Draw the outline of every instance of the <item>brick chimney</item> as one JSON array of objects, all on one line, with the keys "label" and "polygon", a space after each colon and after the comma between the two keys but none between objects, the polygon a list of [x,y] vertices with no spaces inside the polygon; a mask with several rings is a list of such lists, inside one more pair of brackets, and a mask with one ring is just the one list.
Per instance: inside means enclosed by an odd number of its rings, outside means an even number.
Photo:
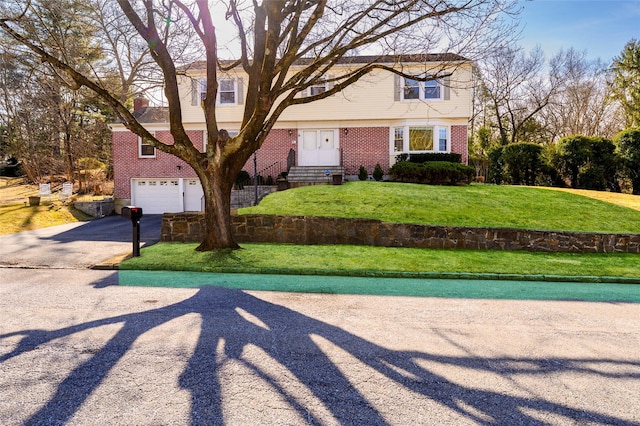
[{"label": "brick chimney", "polygon": [[134,100],[134,112],[137,112],[149,106],[149,100],[145,98],[141,95],[138,95]]}]

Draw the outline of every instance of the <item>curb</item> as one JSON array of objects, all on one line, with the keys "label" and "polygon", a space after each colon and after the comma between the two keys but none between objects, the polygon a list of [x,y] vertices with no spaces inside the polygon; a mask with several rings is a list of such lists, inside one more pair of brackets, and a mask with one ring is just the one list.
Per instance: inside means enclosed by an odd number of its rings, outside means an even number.
[{"label": "curb", "polygon": [[[144,271],[167,272],[234,274],[278,275],[344,277],[365,278],[393,278],[418,279],[478,280],[507,281],[558,282],[581,283],[640,284],[640,277],[589,276],[569,276],[534,274],[536,275],[513,274],[471,273],[406,272],[398,271],[394,272],[388,271],[352,271],[330,270],[307,270],[264,268],[226,268],[222,267],[214,269],[194,269],[176,270],[154,269],[139,270],[133,269],[123,269],[126,270],[144,272]],[[115,269],[120,269],[115,264]]]}]

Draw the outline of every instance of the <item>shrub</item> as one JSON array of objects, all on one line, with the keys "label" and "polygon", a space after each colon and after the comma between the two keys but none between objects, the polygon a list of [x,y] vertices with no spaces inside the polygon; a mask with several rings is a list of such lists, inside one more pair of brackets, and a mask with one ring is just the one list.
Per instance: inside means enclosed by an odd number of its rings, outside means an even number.
[{"label": "shrub", "polygon": [[433,161],[420,164],[409,162],[402,162],[394,164],[388,172],[394,181],[440,185],[446,184],[453,185],[462,183],[469,184],[472,180],[475,174],[475,168],[458,163],[438,161]]},{"label": "shrub", "polygon": [[505,146],[502,150],[502,160],[504,167],[504,174],[503,178],[512,184],[519,185],[523,184],[528,185],[535,185],[537,178],[541,171],[542,167],[541,152],[542,154],[542,146],[531,143],[518,143]]},{"label": "shrub", "polygon": [[554,163],[558,170],[570,183],[572,188],[597,189],[603,190],[607,189],[618,192],[621,190],[617,180],[619,161],[615,153],[615,145],[609,140],[599,137],[590,137],[577,135],[561,139],[558,143]]},{"label": "shrub", "polygon": [[362,164],[359,168],[359,170],[358,177],[360,181],[364,181],[368,179],[368,173],[363,165]]},{"label": "shrub", "polygon": [[379,163],[378,162],[375,166],[373,173],[373,177],[376,181],[380,181],[383,179],[384,173]]},{"label": "shrub", "polygon": [[504,170],[504,162],[502,157],[503,147],[494,147],[488,151],[487,155],[489,160],[488,177],[489,182],[495,184],[500,184],[503,182]]},{"label": "shrub", "polygon": [[251,180],[250,174],[246,171],[245,170],[241,170],[238,174],[234,182],[235,189],[239,190],[244,189],[244,186],[249,184]]},{"label": "shrub", "polygon": [[408,161],[413,163],[417,163],[421,164],[427,162],[432,162],[437,161],[444,162],[461,163],[462,159],[461,154],[453,153],[424,153],[420,154],[401,154],[396,157],[396,161]]},{"label": "shrub", "polygon": [[631,180],[632,186],[632,193],[635,195],[640,195],[640,128],[631,128],[626,130],[625,130],[616,135],[614,141],[617,146],[617,150],[624,168],[624,173],[627,178]]}]

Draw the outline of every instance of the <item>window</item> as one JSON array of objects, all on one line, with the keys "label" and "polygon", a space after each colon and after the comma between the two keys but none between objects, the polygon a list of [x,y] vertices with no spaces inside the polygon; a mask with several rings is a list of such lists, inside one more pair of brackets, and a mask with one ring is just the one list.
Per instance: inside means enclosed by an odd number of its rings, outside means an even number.
[{"label": "window", "polygon": [[440,99],[440,84],[435,80],[432,80],[424,82],[424,98],[427,99]]},{"label": "window", "polygon": [[407,78],[403,79],[403,91],[402,89],[403,96],[402,100],[421,100],[419,99],[428,100],[441,99],[442,91],[440,82],[437,80],[431,80],[423,82]]},{"label": "window", "polygon": [[[219,81],[216,103],[222,105],[234,105],[238,103],[237,99],[239,98],[238,81],[237,79],[226,78]],[[199,101],[205,100],[206,95],[206,87],[207,83],[204,79],[199,81]]]},{"label": "window", "polygon": [[447,150],[447,128],[440,128],[439,131],[439,145],[438,150],[441,152],[446,152]]},{"label": "window", "polygon": [[219,83],[218,94],[219,92],[219,104],[236,104],[236,99],[235,80],[231,80],[227,79],[228,80],[221,80]]},{"label": "window", "polygon": [[402,152],[404,149],[404,128],[395,128],[394,131],[394,151],[397,152]]},{"label": "window", "polygon": [[[203,130],[203,151],[201,152],[206,152],[207,148],[208,139],[208,135],[206,130],[207,129]],[[239,131],[235,130],[230,130],[224,129],[227,130],[230,137],[234,137],[238,135]]]},{"label": "window", "polygon": [[156,158],[156,153],[155,148],[146,140],[141,137],[138,137],[138,154],[139,158]]},{"label": "window", "polygon": [[433,128],[429,127],[409,127],[409,151],[429,151],[433,150]]},{"label": "window", "polygon": [[404,100],[413,99],[420,99],[420,85],[418,81],[410,79],[405,78],[404,83],[405,81],[404,88]]},{"label": "window", "polygon": [[393,132],[391,133],[390,148],[394,154],[403,153],[445,152],[449,152],[450,147],[449,140],[449,132],[448,127],[444,126],[418,125],[406,125],[393,128]]}]

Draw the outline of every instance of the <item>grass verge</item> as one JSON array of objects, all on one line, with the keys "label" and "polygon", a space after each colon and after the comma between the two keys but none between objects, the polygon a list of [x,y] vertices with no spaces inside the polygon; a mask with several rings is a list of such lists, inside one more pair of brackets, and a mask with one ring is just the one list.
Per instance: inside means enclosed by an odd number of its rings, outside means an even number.
[{"label": "grass verge", "polygon": [[[340,186],[313,186],[278,192],[268,195],[256,206],[239,210],[240,214],[258,213],[264,214],[330,216],[353,218],[374,218],[382,221],[452,226],[489,227],[586,232],[621,233],[640,233],[640,211],[573,192],[557,191],[534,187],[482,185],[460,186],[433,186],[399,183],[367,182],[350,182]],[[622,198],[637,199],[632,195],[618,194]]]},{"label": "grass verge", "polygon": [[640,255],[620,253],[595,254],[550,253],[480,250],[443,250],[340,245],[314,246],[270,244],[242,244],[243,250],[220,252],[195,252],[196,244],[160,243],[142,249],[140,257],[129,259],[120,264],[120,270],[167,270],[201,272],[265,273],[278,274],[407,277],[446,276],[454,277],[507,278],[526,276],[536,280],[615,281],[640,282]]}]

